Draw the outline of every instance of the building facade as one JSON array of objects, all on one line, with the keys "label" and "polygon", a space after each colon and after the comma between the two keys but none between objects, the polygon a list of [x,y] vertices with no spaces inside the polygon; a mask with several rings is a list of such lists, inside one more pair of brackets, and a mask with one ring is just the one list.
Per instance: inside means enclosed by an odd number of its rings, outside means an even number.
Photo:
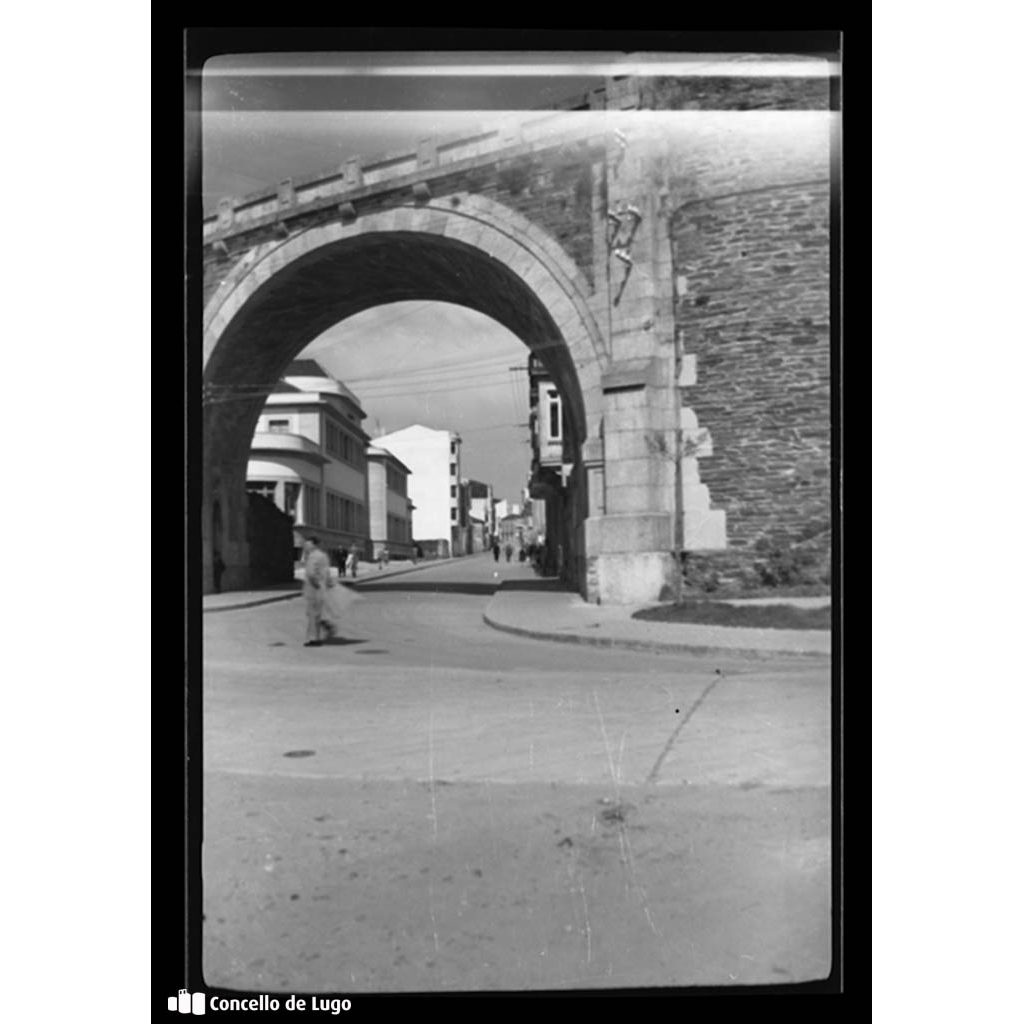
[{"label": "building facade", "polygon": [[468,513],[471,525],[474,552],[488,549],[495,534],[493,487],[489,484],[470,479],[462,482],[469,505]]},{"label": "building facade", "polygon": [[413,538],[412,515],[413,503],[408,494],[409,468],[390,451],[371,444],[366,451],[368,470],[369,510],[370,533],[373,560],[378,560],[386,546],[389,559],[411,559],[415,553]]},{"label": "building facade", "polygon": [[425,551],[444,557],[466,553],[469,528],[468,506],[461,494],[461,439],[457,433],[417,424],[373,439],[375,447],[387,449],[409,469],[408,496],[413,503],[412,520],[413,542],[421,545]]},{"label": "building facade", "polygon": [[269,498],[293,520],[293,556],[298,561],[305,538],[316,534],[327,551],[345,547],[367,560],[372,554],[369,520],[369,499],[366,448],[369,440],[361,425],[366,416],[355,395],[313,360],[295,360],[266,401],[253,436],[247,470],[246,490]]},{"label": "building facade", "polygon": [[528,365],[532,460],[529,490],[537,539],[544,546],[543,565],[547,571],[570,569],[566,555],[571,546],[572,528],[567,481],[573,467],[563,464],[563,404],[554,381],[539,359],[531,353]]}]

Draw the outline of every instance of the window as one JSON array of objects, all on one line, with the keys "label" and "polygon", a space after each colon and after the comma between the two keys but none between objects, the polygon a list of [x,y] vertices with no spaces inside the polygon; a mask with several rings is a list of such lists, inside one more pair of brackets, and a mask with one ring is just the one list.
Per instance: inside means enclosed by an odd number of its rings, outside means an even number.
[{"label": "window", "polygon": [[453,462],[450,465],[450,475],[453,477],[457,476],[457,464]]},{"label": "window", "polygon": [[301,484],[286,480],[284,490],[284,511],[290,515],[295,516],[297,507]]},{"label": "window", "polygon": [[328,453],[358,468],[365,466],[365,455],[361,443],[346,432],[337,424],[330,419],[326,419],[325,434],[325,447]]},{"label": "window", "polygon": [[559,439],[561,435],[560,401],[556,391],[548,390],[549,404],[549,438],[553,440]]},{"label": "window", "polygon": [[456,498],[458,489],[456,485],[452,485],[450,489],[450,495],[452,498]]},{"label": "window", "polygon": [[320,501],[321,495],[320,489],[307,484],[303,490],[303,510],[304,524],[314,526],[320,525],[321,519]]},{"label": "window", "polygon": [[267,430],[271,433],[290,433],[290,421],[287,419],[268,419]]},{"label": "window", "polygon": [[451,519],[453,522],[457,520],[458,510],[455,508],[451,508]]},{"label": "window", "polygon": [[254,493],[273,501],[275,497],[276,485],[275,481],[262,481],[248,480],[246,486],[248,493]]}]

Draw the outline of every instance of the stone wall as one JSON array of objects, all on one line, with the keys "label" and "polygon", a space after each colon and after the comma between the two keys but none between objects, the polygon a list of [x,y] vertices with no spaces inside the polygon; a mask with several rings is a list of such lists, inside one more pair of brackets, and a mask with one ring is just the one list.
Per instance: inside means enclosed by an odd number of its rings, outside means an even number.
[{"label": "stone wall", "polygon": [[676,211],[671,227],[674,265],[677,271],[676,320],[686,354],[696,356],[696,385],[686,390],[687,401],[714,439],[713,454],[701,459],[701,474],[716,507],[726,509],[730,551],[702,561],[733,577],[765,560],[771,548],[797,548],[812,555],[804,573],[821,578],[830,561],[830,320],[829,253],[830,195],[828,183],[792,183],[692,202]]},{"label": "stone wall", "polygon": [[[593,285],[592,169],[588,150],[575,144],[518,153],[512,156],[445,173],[442,169],[433,169],[422,177],[429,185],[432,201],[463,192],[485,196],[515,211],[540,226],[564,247],[588,280]],[[204,250],[204,306],[246,250],[280,237],[273,225],[261,225],[226,240],[227,251],[207,245]],[[393,188],[381,185],[369,194],[352,199],[359,217],[415,202],[408,186]],[[288,229],[294,233],[315,225],[332,222],[338,219],[337,203],[289,217]]]},{"label": "stone wall", "polygon": [[828,77],[800,78],[795,77],[766,78],[710,77],[654,77],[641,80],[639,91],[640,105],[645,109],[698,110],[828,110],[830,101],[830,83]]}]

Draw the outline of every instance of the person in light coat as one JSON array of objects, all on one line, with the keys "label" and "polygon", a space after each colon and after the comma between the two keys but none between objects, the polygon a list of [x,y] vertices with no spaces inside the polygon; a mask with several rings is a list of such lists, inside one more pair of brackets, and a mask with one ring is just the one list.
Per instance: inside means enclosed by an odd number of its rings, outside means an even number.
[{"label": "person in light coat", "polygon": [[304,542],[304,571],[303,594],[306,606],[306,634],[304,646],[321,646],[321,625],[325,624],[329,634],[333,636],[334,628],[324,617],[327,589],[334,583],[330,570],[330,559],[320,547],[318,537],[310,536]]}]

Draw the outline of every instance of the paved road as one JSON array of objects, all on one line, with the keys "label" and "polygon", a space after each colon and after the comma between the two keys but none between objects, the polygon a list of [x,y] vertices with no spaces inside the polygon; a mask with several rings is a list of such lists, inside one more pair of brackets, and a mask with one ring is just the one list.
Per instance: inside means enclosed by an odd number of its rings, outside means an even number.
[{"label": "paved road", "polygon": [[827,668],[802,661],[764,663],[611,650],[530,640],[496,632],[481,622],[482,611],[500,576],[528,586],[530,572],[484,556],[365,586],[341,642],[304,649],[302,603],[293,601],[205,616],[205,974],[209,985],[265,991],[327,992],[557,989],[791,982],[823,978],[830,971],[829,686]]}]

